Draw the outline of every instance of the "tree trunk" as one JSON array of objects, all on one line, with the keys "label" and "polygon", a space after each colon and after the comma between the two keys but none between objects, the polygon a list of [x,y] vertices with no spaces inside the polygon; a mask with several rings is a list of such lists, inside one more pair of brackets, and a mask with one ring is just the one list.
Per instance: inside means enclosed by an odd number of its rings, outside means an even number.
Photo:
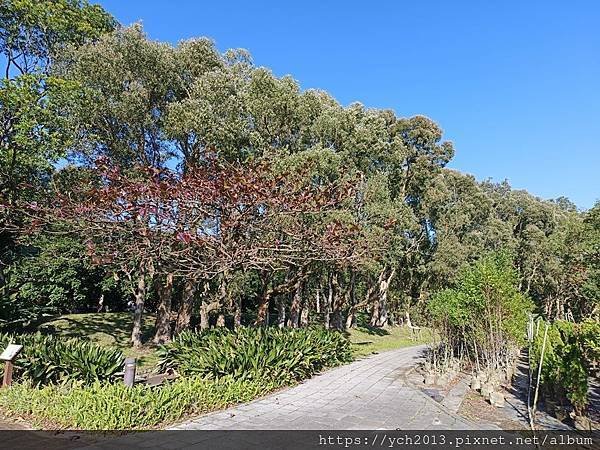
[{"label": "tree trunk", "polygon": [[294,328],[298,328],[299,324],[300,309],[302,296],[302,279],[299,279],[296,284],[290,308],[290,312],[288,322],[288,327]]},{"label": "tree trunk", "polygon": [[331,325],[330,320],[331,322],[331,307],[333,299],[333,287],[332,276],[331,272],[328,276],[328,295],[326,301],[325,307],[325,311],[324,324],[326,329],[329,329]]},{"label": "tree trunk", "polygon": [[202,301],[200,307],[200,329],[205,330],[210,328],[210,314],[212,311],[220,309],[221,305],[219,299],[213,301],[209,303],[206,300],[206,296],[209,290],[208,282],[205,287]]},{"label": "tree trunk", "polygon": [[304,305],[302,308],[300,316],[300,326],[303,327],[307,327],[309,324],[309,309],[308,305]]},{"label": "tree trunk", "polygon": [[133,347],[140,347],[142,344],[142,318],[146,293],[146,283],[145,274],[143,273],[139,275],[136,289],[134,294],[135,300],[133,323],[133,328],[131,338]]},{"label": "tree trunk", "polygon": [[272,293],[272,290],[267,287],[263,291],[259,301],[257,314],[257,318],[254,325],[264,326],[268,326],[269,322],[268,311],[269,313],[269,306]]},{"label": "tree trunk", "polygon": [[334,273],[332,280],[333,295],[332,298],[332,313],[330,323],[330,327],[339,331],[343,330],[344,323],[342,315],[342,309],[344,302],[344,297],[339,280],[338,274]]},{"label": "tree trunk", "polygon": [[387,271],[389,269],[384,269],[379,277],[379,295],[377,296],[373,306],[370,324],[375,327],[381,327],[386,325],[388,321],[387,310],[387,299],[390,282],[395,274],[395,269],[392,269],[386,279]]},{"label": "tree trunk", "polygon": [[189,327],[192,315],[194,303],[194,297],[196,289],[196,280],[188,279],[184,284],[181,301],[179,307],[175,330],[176,335],[180,333]]},{"label": "tree trunk", "polygon": [[283,328],[285,325],[285,298],[281,297],[278,302],[277,304],[278,314],[278,320],[277,324],[279,328]]},{"label": "tree trunk", "polygon": [[242,316],[242,301],[241,297],[237,297],[235,301],[235,305],[233,319],[233,325],[235,329],[239,328],[241,326]]},{"label": "tree trunk", "polygon": [[165,283],[158,286],[159,303],[157,311],[155,336],[152,341],[156,344],[162,344],[170,341],[171,337],[171,309],[173,285],[173,273],[168,273],[165,279]]},{"label": "tree trunk", "polygon": [[200,317],[200,329],[202,330],[206,330],[210,328],[210,323],[209,318],[210,318],[208,309],[208,305],[203,301],[200,306],[200,311],[199,309]]},{"label": "tree trunk", "polygon": [[320,287],[317,287],[316,294],[316,310],[317,314],[320,314],[321,312],[320,292]]}]

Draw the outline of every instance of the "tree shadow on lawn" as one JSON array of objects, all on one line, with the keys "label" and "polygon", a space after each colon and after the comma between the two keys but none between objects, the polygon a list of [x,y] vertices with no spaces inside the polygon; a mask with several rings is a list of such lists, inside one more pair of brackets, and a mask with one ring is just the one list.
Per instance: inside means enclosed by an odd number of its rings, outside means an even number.
[{"label": "tree shadow on lawn", "polygon": [[390,334],[389,331],[383,328],[375,327],[369,325],[365,325],[361,326],[360,325],[356,327],[356,329],[364,333],[371,335],[381,336],[385,336]]},{"label": "tree shadow on lawn", "polygon": [[[37,328],[43,333],[59,335],[67,338],[75,337],[88,339],[102,345],[111,345],[123,348],[128,347],[130,343],[131,332],[133,324],[133,317],[131,313],[125,312],[117,313],[102,313],[80,314],[67,315],[41,325]],[[143,342],[147,342],[152,338],[154,331],[154,318],[146,317],[143,322],[142,327],[142,338]]]}]

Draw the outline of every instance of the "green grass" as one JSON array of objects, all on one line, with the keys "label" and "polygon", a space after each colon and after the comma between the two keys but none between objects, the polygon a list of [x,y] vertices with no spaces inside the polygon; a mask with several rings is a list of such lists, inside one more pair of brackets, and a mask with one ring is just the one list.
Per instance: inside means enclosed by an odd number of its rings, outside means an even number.
[{"label": "green grass", "polygon": [[[84,338],[101,345],[116,347],[122,350],[125,356],[138,358],[138,367],[141,372],[152,370],[158,361],[155,351],[155,347],[150,343],[139,349],[132,348],[130,344],[130,337],[132,325],[132,315],[126,311],[116,313],[102,313],[70,314],[40,325],[39,330],[45,333],[52,333],[67,337],[77,337]],[[358,321],[361,325],[348,331],[347,335],[352,343],[353,357],[360,357],[375,353],[431,342],[432,334],[430,330],[422,329],[420,339],[413,336],[407,327],[397,327],[375,328],[364,325],[364,318]],[[155,319],[154,315],[146,314],[143,320],[143,342],[150,342],[153,335]]]},{"label": "green grass", "polygon": [[430,330],[425,328],[421,330],[421,334],[420,338],[412,335],[411,330],[407,327],[400,326],[381,328],[376,328],[365,326],[359,326],[348,331],[348,336],[352,344],[353,357],[361,357],[376,353],[432,342],[433,335]]},{"label": "green grass", "polygon": [[44,334],[56,334],[67,338],[74,337],[86,339],[97,344],[121,349],[126,357],[135,357],[138,361],[138,367],[140,371],[147,371],[152,369],[158,361],[154,347],[150,342],[154,332],[155,315],[148,314],[143,317],[142,331],[143,341],[149,343],[138,349],[131,347],[132,314],[127,312],[116,312],[114,313],[99,313],[69,314],[42,324],[37,328]]},{"label": "green grass", "polygon": [[120,383],[114,384],[96,383],[90,386],[49,385],[39,389],[27,384],[15,384],[9,389],[0,389],[0,408],[7,416],[25,417],[31,420],[35,426],[47,429],[122,430],[157,428],[176,421],[188,415],[201,414],[251,400],[274,390],[284,384],[277,380],[237,380],[227,377],[216,380],[208,380],[197,377],[190,377],[167,383],[159,388],[142,385],[129,388]]}]

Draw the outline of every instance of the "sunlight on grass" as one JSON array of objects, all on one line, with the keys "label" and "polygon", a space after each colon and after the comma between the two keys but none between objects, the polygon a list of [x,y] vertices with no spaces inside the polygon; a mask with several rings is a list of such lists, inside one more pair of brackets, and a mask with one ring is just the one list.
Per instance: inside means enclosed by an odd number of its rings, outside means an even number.
[{"label": "sunlight on grass", "polygon": [[[116,312],[114,313],[103,313],[69,314],[43,324],[37,328],[43,333],[58,334],[64,337],[76,337],[86,339],[103,346],[115,347],[121,349],[126,357],[134,357],[138,359],[138,367],[140,371],[147,371],[153,369],[158,360],[155,354],[155,347],[149,343],[138,349],[132,348],[130,341],[132,326],[132,314],[127,312]],[[153,336],[155,319],[154,315],[146,315],[143,319],[142,333],[144,342],[149,342]]]},{"label": "sunlight on grass", "polygon": [[382,328],[377,328],[362,326],[347,331],[352,345],[354,357],[360,357],[395,349],[417,345],[431,342],[432,338],[432,332],[428,329],[422,329],[419,336],[413,334],[408,327],[399,326]]}]

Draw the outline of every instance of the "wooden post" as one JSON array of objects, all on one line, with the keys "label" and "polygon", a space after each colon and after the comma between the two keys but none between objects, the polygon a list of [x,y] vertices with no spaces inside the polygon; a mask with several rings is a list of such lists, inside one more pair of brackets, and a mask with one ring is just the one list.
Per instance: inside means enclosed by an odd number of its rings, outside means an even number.
[{"label": "wooden post", "polygon": [[12,381],[13,365],[12,361],[11,361],[6,360],[5,363],[2,387],[7,387],[11,385]]},{"label": "wooden post", "polygon": [[136,368],[136,358],[126,358],[124,366],[124,384],[129,387],[133,387],[135,382]]},{"label": "wooden post", "polygon": [[5,360],[5,365],[3,378],[2,387],[7,387],[11,385],[12,381],[13,368],[14,368],[13,362],[17,356],[23,348],[23,346],[18,344],[9,344],[5,350],[0,355],[0,360]]}]

